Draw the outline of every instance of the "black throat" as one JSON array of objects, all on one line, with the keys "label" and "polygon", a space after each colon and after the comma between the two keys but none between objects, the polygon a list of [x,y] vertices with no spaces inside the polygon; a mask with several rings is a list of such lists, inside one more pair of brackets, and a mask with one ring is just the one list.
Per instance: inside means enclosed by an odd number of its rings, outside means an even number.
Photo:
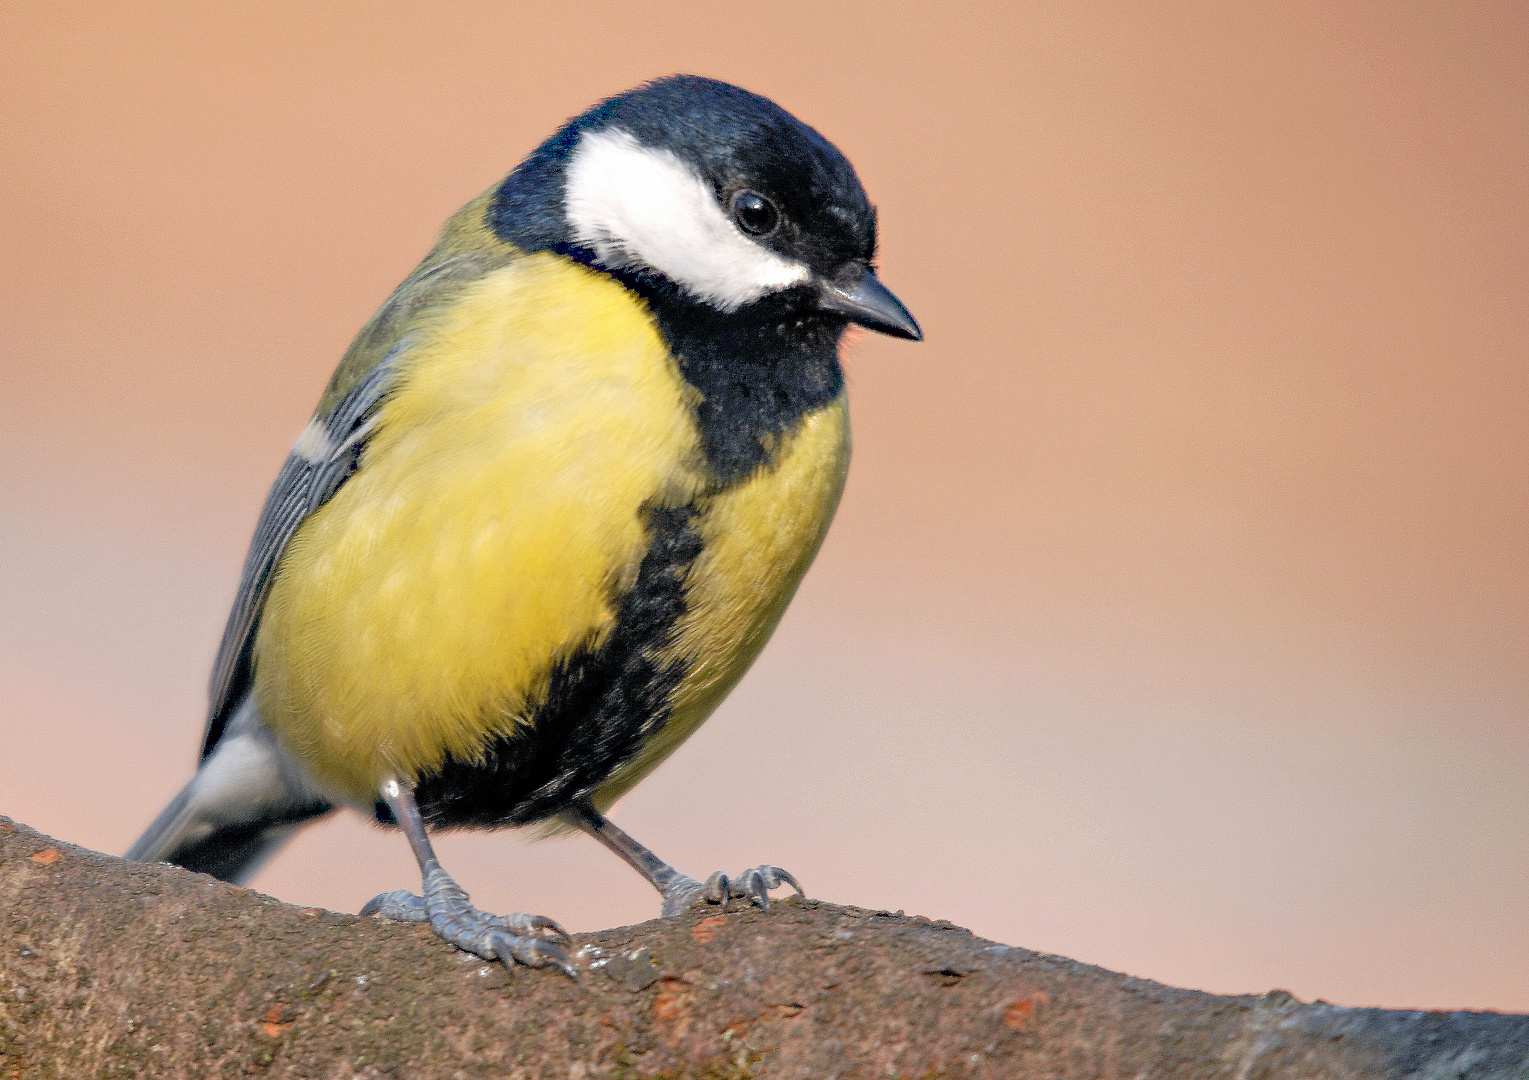
[{"label": "black throat", "polygon": [[701,394],[696,413],[703,453],[719,488],[744,480],[772,458],[782,439],[802,418],[833,401],[843,391],[844,377],[837,355],[846,320],[822,312],[810,288],[787,289],[728,313],[689,298],[671,283],[636,274],[612,274],[647,303],[684,379]]},{"label": "black throat", "polygon": [[694,298],[663,276],[644,271],[603,267],[594,252],[573,241],[562,208],[565,163],[580,134],[576,122],[542,145],[501,184],[488,208],[485,224],[501,239],[525,251],[551,251],[619,281],[647,304],[684,378],[700,393],[697,417],[705,457],[718,488],[740,482],[770,460],[782,437],[805,416],[834,400],[844,389],[837,349],[848,320],[821,310],[816,292],[806,285],[785,289],[726,313]]}]

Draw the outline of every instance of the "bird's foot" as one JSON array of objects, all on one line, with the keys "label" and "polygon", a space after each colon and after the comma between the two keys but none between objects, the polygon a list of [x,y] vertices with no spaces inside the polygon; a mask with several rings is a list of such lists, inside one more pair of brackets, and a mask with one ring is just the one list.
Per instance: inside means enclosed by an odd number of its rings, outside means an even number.
[{"label": "bird's foot", "polygon": [[731,899],[748,899],[767,911],[770,905],[769,891],[784,884],[789,884],[800,898],[806,895],[792,874],[779,867],[763,865],[745,871],[733,878],[719,871],[711,875],[704,883],[679,873],[673,880],[662,888],[663,903],[661,915],[665,917],[681,913],[698,901],[710,904],[724,904]]},{"label": "bird's foot", "polygon": [[430,918],[424,899],[408,890],[396,890],[375,896],[364,905],[359,914],[365,917],[375,917],[390,921],[413,923],[428,922]]},{"label": "bird's foot", "polygon": [[607,819],[586,799],[573,804],[564,814],[569,823],[591,835],[619,856],[659,891],[662,898],[661,917],[680,914],[697,901],[721,905],[734,898],[751,900],[763,909],[769,909],[769,890],[788,883],[805,900],[805,894],[792,874],[778,867],[765,865],[747,870],[733,878],[721,872],[714,873],[703,883],[682,873]]},{"label": "bird's foot", "polygon": [[474,908],[465,893],[438,865],[425,878],[423,897],[402,889],[376,896],[364,906],[360,914],[404,922],[428,922],[438,936],[457,947],[481,957],[510,964],[516,962],[532,968],[552,967],[577,980],[577,970],[560,942],[572,940],[555,921],[542,916],[521,914],[498,916]]}]

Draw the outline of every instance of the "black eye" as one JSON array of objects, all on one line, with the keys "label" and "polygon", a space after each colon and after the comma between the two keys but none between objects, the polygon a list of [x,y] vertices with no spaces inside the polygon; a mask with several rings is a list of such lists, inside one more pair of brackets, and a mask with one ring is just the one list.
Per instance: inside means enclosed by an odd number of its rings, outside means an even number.
[{"label": "black eye", "polygon": [[735,220],[743,231],[755,236],[764,236],[774,231],[778,223],[779,213],[773,203],[755,191],[743,190],[735,194],[732,199],[732,207]]}]

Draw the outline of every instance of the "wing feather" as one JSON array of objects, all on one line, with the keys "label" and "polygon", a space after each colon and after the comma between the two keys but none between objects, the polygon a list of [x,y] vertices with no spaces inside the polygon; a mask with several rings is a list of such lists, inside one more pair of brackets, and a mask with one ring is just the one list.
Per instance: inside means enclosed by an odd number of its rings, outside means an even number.
[{"label": "wing feather", "polygon": [[378,409],[393,386],[398,357],[408,349],[409,337],[398,341],[375,367],[340,399],[328,415],[314,420],[324,438],[309,438],[307,432],[282,467],[267,498],[243,568],[240,584],[215,662],[210,687],[210,712],[201,755],[206,758],[220,739],[231,717],[249,691],[251,680],[251,651],[262,608],[284,551],[303,521],[328,501],[357,469],[367,441],[375,426]]}]

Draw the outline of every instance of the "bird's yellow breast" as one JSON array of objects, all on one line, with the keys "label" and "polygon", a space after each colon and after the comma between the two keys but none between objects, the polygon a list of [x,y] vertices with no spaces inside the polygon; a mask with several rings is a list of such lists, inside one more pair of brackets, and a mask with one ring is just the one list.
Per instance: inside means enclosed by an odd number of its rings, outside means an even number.
[{"label": "bird's yellow breast", "polygon": [[645,310],[614,282],[551,255],[519,259],[477,282],[429,326],[419,327],[356,474],[299,529],[283,558],[260,625],[255,650],[255,679],[262,717],[323,785],[367,805],[387,775],[415,776],[449,755],[470,759],[488,738],[512,731],[545,684],[551,664],[610,625],[613,595],[634,577],[646,543],[641,509],[650,502],[685,504],[693,494],[696,434],[685,387]]},{"label": "bird's yellow breast", "polygon": [[849,430],[842,396],[783,432],[771,460],[749,478],[719,490],[711,484],[700,448],[693,389],[684,381],[645,307],[619,283],[550,254],[518,258],[487,275],[409,334],[397,380],[355,474],[300,527],[280,562],[254,643],[254,677],[261,717],[333,798],[369,806],[383,778],[428,776],[448,758],[467,762],[530,722],[559,662],[598,646],[613,629],[621,596],[638,578],[653,508],[692,506],[702,550],[686,571],[684,613],[663,646],[665,660],[685,667],[662,728],[601,788],[596,800],[606,805],[654,766],[711,712],[761,649],[820,543],[843,486]]},{"label": "bird's yellow breast", "polygon": [[663,728],[595,794],[595,803],[603,810],[655,767],[704,721],[745,673],[773,631],[822,542],[840,498],[847,474],[850,448],[847,406],[842,394],[823,408],[806,416],[785,435],[772,460],[746,481],[699,501],[702,550],[689,576],[686,609],[668,653],[686,664],[687,673],[673,697],[671,714]]}]

